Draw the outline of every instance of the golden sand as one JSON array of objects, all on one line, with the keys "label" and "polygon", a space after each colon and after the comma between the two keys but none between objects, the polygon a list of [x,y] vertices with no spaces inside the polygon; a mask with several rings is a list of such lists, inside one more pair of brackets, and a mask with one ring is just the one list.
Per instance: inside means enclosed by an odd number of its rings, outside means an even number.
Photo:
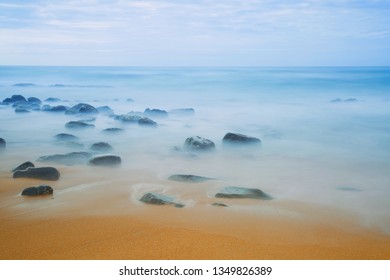
[{"label": "golden sand", "polygon": [[[197,184],[187,193],[183,193],[183,197],[194,197],[196,202],[189,207],[181,208],[147,205],[137,202],[139,189],[158,188],[158,180],[140,172],[134,172],[132,181],[123,182],[119,180],[108,183],[101,178],[91,185],[86,184],[88,177],[71,180],[72,169],[61,170],[65,178],[57,182],[50,183],[55,190],[54,197],[36,198],[26,198],[19,195],[24,187],[37,185],[43,183],[35,180],[21,179],[13,179],[6,175],[0,177],[0,259],[364,259],[390,259],[390,236],[376,229],[366,227],[360,224],[357,218],[348,213],[308,204],[289,201],[222,200],[230,207],[210,206],[215,199],[201,195],[208,188],[207,184]],[[167,192],[173,192],[180,188],[190,188],[173,182]],[[149,185],[136,185],[148,179]]]}]

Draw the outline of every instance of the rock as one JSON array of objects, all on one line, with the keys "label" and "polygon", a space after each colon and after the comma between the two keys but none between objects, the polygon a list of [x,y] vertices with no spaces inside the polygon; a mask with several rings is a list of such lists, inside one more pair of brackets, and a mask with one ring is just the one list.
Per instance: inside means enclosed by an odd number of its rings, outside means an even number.
[{"label": "rock", "polygon": [[261,140],[255,137],[248,136],[243,134],[229,132],[224,136],[222,140],[223,144],[228,144],[235,145],[239,144],[240,145],[256,145],[261,144]]},{"label": "rock", "polygon": [[139,120],[143,118],[142,117],[137,115],[131,115],[128,114],[124,115],[116,116],[115,119],[120,120],[123,122],[128,123],[138,123]]},{"label": "rock", "polygon": [[259,189],[253,188],[247,188],[231,186],[227,186],[229,187],[224,187],[221,191],[216,194],[215,197],[222,198],[251,198],[256,199],[269,200],[273,198]]},{"label": "rock", "polygon": [[61,141],[75,141],[79,139],[78,137],[72,134],[63,133],[59,133],[61,134],[58,134],[54,136],[56,140]]},{"label": "rock", "polygon": [[99,111],[97,112],[108,115],[114,114],[114,111],[108,106],[102,106],[95,108]]},{"label": "rock", "polygon": [[146,110],[145,108],[144,114],[145,116],[154,117],[167,117],[168,115],[167,111],[159,109],[151,109],[147,108]]},{"label": "rock", "polygon": [[23,190],[21,194],[23,196],[33,196],[44,195],[48,195],[53,194],[53,190],[50,186],[46,185],[40,185],[36,187],[30,187]]},{"label": "rock", "polygon": [[99,142],[92,144],[90,148],[91,150],[103,152],[108,152],[112,150],[113,150],[112,146],[105,142]]},{"label": "rock", "polygon": [[50,97],[45,100],[47,102],[60,102],[61,100],[62,99]]},{"label": "rock", "polygon": [[27,100],[27,102],[32,103],[41,104],[42,102],[39,98],[33,97],[29,97]]},{"label": "rock", "polygon": [[16,108],[15,111],[15,113],[23,114],[24,113],[31,113],[29,110],[25,109]]},{"label": "rock", "polygon": [[88,162],[88,161],[92,156],[92,154],[87,152],[70,152],[72,153],[62,154],[57,154],[45,156],[42,156],[37,159],[38,162],[53,162],[61,164],[69,165],[78,164],[84,164]]},{"label": "rock", "polygon": [[2,138],[0,138],[0,150],[3,149],[7,148],[6,147],[6,141]]},{"label": "rock", "polygon": [[25,162],[21,164],[12,170],[12,172],[14,172],[20,170],[25,170],[31,167],[35,167],[35,166],[32,162],[28,161],[26,162]]},{"label": "rock", "polygon": [[109,128],[102,130],[103,133],[107,133],[111,134],[112,133],[116,133],[123,132],[124,130],[120,128]]},{"label": "rock", "polygon": [[169,114],[175,115],[186,116],[194,115],[195,113],[194,109],[192,108],[179,108],[181,109],[176,109],[169,111]]},{"label": "rock", "polygon": [[82,149],[84,148],[84,144],[80,143],[81,142],[69,141],[59,141],[58,144],[60,144],[62,146],[74,149]]},{"label": "rock", "polygon": [[17,102],[13,104],[13,107],[17,109],[24,110],[30,110],[39,111],[41,109],[40,104],[36,103],[24,102]]},{"label": "rock", "polygon": [[210,205],[214,206],[223,207],[228,207],[228,205],[223,203],[215,202]]},{"label": "rock", "polygon": [[170,180],[182,182],[186,182],[195,183],[202,182],[210,180],[214,180],[214,178],[210,178],[201,176],[194,175],[176,174],[175,174],[168,177],[168,180]]},{"label": "rock", "polygon": [[173,205],[174,207],[181,208],[185,206],[185,205],[178,203],[174,202],[174,198],[172,197],[156,193],[150,192],[145,194],[141,197],[140,201],[146,203],[146,204],[161,205]]},{"label": "rock", "polygon": [[14,87],[33,87],[37,86],[36,84],[32,83],[18,83],[11,85]]},{"label": "rock", "polygon": [[89,128],[93,128],[96,127],[92,124],[88,124],[84,122],[78,121],[71,121],[65,124],[66,129],[67,128],[70,129],[78,129]]},{"label": "rock", "polygon": [[345,99],[344,102],[355,102],[359,101],[355,98],[347,98],[349,99]]},{"label": "rock", "polygon": [[342,102],[342,99],[338,98],[331,100],[332,103],[337,103]]},{"label": "rock", "polygon": [[336,98],[336,99],[331,100],[331,103],[335,103],[348,102],[346,103],[351,102],[358,102],[358,99],[354,98],[350,98],[344,99],[344,100],[340,98]]},{"label": "rock", "polygon": [[72,107],[65,112],[65,114],[97,114],[98,112],[98,110],[94,107],[91,105],[84,103],[80,103]]},{"label": "rock", "polygon": [[68,110],[69,108],[69,107],[62,105],[52,106],[48,105],[45,105],[42,107],[42,111],[51,112],[64,112]]},{"label": "rock", "polygon": [[210,140],[198,136],[194,136],[186,139],[184,145],[184,150],[191,151],[214,151],[215,149],[215,143]]},{"label": "rock", "polygon": [[18,102],[27,102],[26,98],[21,95],[12,95],[11,98],[7,98],[2,101],[5,103],[9,103],[7,104]]},{"label": "rock", "polygon": [[116,166],[121,164],[121,159],[119,156],[113,155],[100,155],[102,156],[97,156],[91,159],[90,159],[89,163],[92,165],[99,166]]},{"label": "rock", "polygon": [[157,123],[154,121],[146,117],[145,117],[143,118],[142,118],[138,120],[138,124],[142,126],[149,126],[153,127],[157,126]]},{"label": "rock", "polygon": [[55,168],[51,167],[39,167],[37,168],[31,167],[25,170],[19,170],[14,172],[13,174],[13,178],[30,178],[46,180],[58,180],[60,176],[60,175],[59,171]]}]

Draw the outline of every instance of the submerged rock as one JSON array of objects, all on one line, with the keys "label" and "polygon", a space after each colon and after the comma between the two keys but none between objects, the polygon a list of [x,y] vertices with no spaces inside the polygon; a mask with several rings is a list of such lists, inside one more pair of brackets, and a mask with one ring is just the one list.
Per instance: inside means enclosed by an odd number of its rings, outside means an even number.
[{"label": "submerged rock", "polygon": [[144,114],[145,116],[156,117],[167,117],[168,115],[167,111],[159,109],[151,109],[147,108],[146,110],[145,108]]},{"label": "submerged rock", "polygon": [[42,111],[49,112],[64,112],[68,110],[69,108],[69,107],[62,105],[52,106],[48,105],[44,105],[43,107],[42,105]]},{"label": "submerged rock", "polygon": [[114,127],[115,128],[108,128],[101,131],[104,133],[110,134],[112,133],[114,133],[112,134],[122,132],[124,131],[123,129]]},{"label": "submerged rock", "polygon": [[243,134],[228,132],[223,138],[222,142],[225,144],[238,145],[236,144],[243,145],[257,145],[261,144],[261,140],[255,137],[248,136]]},{"label": "submerged rock", "polygon": [[142,117],[138,115],[134,115],[124,114],[126,115],[115,116],[115,119],[119,120],[126,123],[138,123],[139,120],[143,118]]},{"label": "submerged rock", "polygon": [[23,114],[24,113],[30,113],[32,112],[26,109],[24,109],[16,108],[15,110],[15,114],[16,113],[22,114],[21,113]]},{"label": "submerged rock", "polygon": [[55,135],[56,140],[61,141],[75,141],[79,139],[78,137],[72,134],[62,133]]},{"label": "submerged rock", "polygon": [[44,100],[47,102],[60,102],[61,100],[62,99],[50,97]]},{"label": "submerged rock", "polygon": [[100,155],[102,156],[97,156],[91,159],[90,159],[89,163],[92,165],[99,166],[117,166],[121,164],[121,159],[119,156],[113,155]]},{"label": "submerged rock", "polygon": [[214,206],[223,207],[228,207],[228,205],[223,203],[215,202],[210,205]]},{"label": "submerged rock", "polygon": [[102,106],[95,108],[97,109],[99,113],[110,115],[114,113],[114,111],[108,106]]},{"label": "submerged rock", "polygon": [[214,151],[215,149],[215,143],[210,140],[198,136],[194,136],[186,139],[184,145],[184,149],[190,151]]},{"label": "submerged rock", "polygon": [[262,190],[254,188],[247,188],[231,186],[227,186],[229,187],[224,187],[221,191],[216,194],[215,197],[222,198],[251,198],[256,199],[269,200],[273,198],[269,195],[263,192]]},{"label": "submerged rock", "polygon": [[98,112],[98,110],[93,106],[89,104],[84,103],[80,103],[76,105],[75,105],[66,111],[65,114],[97,114]]},{"label": "submerged rock", "polygon": [[201,176],[194,175],[180,174],[175,174],[168,177],[168,180],[183,182],[187,182],[194,183],[202,182],[210,180],[214,180],[214,178],[210,178]]},{"label": "submerged rock", "polygon": [[27,100],[27,102],[31,103],[40,104],[43,102],[38,98],[34,97],[29,97]]},{"label": "submerged rock", "polygon": [[14,87],[33,87],[37,86],[36,84],[32,83],[18,83],[11,85]]},{"label": "submerged rock", "polygon": [[7,103],[8,104],[18,102],[27,102],[26,98],[24,96],[20,95],[13,95],[9,98],[7,98],[3,100],[3,103]]},{"label": "submerged rock", "polygon": [[58,170],[56,168],[52,167],[39,167],[37,168],[31,167],[25,170],[19,170],[14,172],[13,174],[13,178],[30,178],[46,180],[57,180],[60,178],[60,174]]},{"label": "submerged rock", "polygon": [[29,187],[23,190],[21,194],[23,196],[31,196],[48,195],[53,194],[53,190],[50,186],[46,185],[40,185],[36,187]]},{"label": "submerged rock", "polygon": [[90,148],[91,150],[103,152],[107,152],[113,150],[112,146],[109,144],[105,142],[99,142],[92,144]]},{"label": "submerged rock", "polygon": [[0,150],[3,149],[7,148],[6,147],[6,143],[5,139],[1,138],[0,139]]},{"label": "submerged rock", "polygon": [[39,162],[53,162],[67,165],[80,164],[84,164],[88,162],[88,161],[92,156],[92,154],[87,152],[71,152],[73,153],[61,154],[57,154],[39,157],[37,160]]},{"label": "submerged rock", "polygon": [[145,194],[141,197],[140,201],[146,203],[146,204],[161,205],[173,205],[174,207],[181,208],[182,208],[186,205],[174,202],[174,198],[172,197],[156,193],[150,192]]},{"label": "submerged rock", "polygon": [[65,126],[66,128],[71,129],[77,129],[90,128],[94,128],[95,126],[96,125],[86,123],[81,121],[71,121],[65,124]]},{"label": "submerged rock", "polygon": [[195,110],[192,108],[178,108],[180,109],[176,109],[169,111],[169,114],[175,115],[186,116],[190,116],[195,114]]},{"label": "submerged rock", "polygon": [[153,127],[157,126],[157,123],[149,118],[145,117],[143,118],[142,118],[138,120],[138,124],[142,126],[149,126]]},{"label": "submerged rock", "polygon": [[31,167],[35,167],[36,166],[32,163],[33,162],[27,161],[23,163],[18,166],[11,171],[14,172],[20,170],[25,170]]}]

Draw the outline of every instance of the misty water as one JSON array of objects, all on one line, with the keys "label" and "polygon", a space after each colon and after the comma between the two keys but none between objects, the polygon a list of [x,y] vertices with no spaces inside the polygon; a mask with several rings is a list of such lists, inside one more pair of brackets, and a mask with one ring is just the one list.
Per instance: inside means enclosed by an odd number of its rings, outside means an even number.
[{"label": "misty water", "polygon": [[[390,68],[190,68],[75,67],[2,67],[0,69],[0,101],[15,94],[40,98],[44,104],[72,106],[80,102],[87,103],[96,107],[108,105],[118,115],[134,112],[143,112],[147,108],[169,111],[182,108],[194,108],[195,114],[179,114],[169,113],[167,117],[150,117],[158,123],[158,127],[143,127],[136,124],[127,124],[101,113],[95,116],[76,115],[39,111],[16,114],[12,105],[0,105],[0,138],[6,139],[7,147],[0,155],[0,171],[2,177],[11,176],[10,170],[25,161],[34,161],[38,166],[61,165],[35,162],[40,156],[89,150],[90,144],[104,140],[114,148],[111,153],[122,157],[122,165],[115,171],[125,185],[127,173],[136,170],[145,170],[161,180],[161,185],[167,185],[166,177],[178,173],[199,175],[219,179],[209,184],[211,190],[205,190],[204,195],[210,197],[217,188],[225,186],[241,186],[261,189],[279,201],[299,201],[347,211],[359,217],[362,223],[390,231]],[[222,138],[228,132],[237,132],[262,139],[261,147],[234,149],[222,146]],[[212,140],[216,146],[216,152],[197,154],[183,152],[185,138],[196,135]],[[61,145],[53,138],[57,133],[70,133],[78,136],[84,149]],[[112,169],[104,170],[100,168],[87,174],[92,185],[102,180],[109,181],[118,178],[111,178]],[[92,119],[95,129],[71,130],[63,126],[70,120]],[[80,176],[85,176],[85,165],[72,165],[72,176],[78,176],[74,170],[80,168]],[[101,131],[111,127],[123,128],[123,133],[106,134]],[[134,186],[134,190],[147,186],[148,182],[141,181]],[[51,96],[62,100],[54,103],[44,102]],[[196,207],[197,203],[195,198],[189,205]]]}]

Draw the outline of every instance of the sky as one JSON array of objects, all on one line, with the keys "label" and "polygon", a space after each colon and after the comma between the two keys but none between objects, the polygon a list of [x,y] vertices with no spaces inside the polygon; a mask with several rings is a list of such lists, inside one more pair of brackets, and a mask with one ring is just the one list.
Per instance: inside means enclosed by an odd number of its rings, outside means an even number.
[{"label": "sky", "polygon": [[37,65],[156,66],[390,66],[390,0],[197,0],[145,0],[70,0],[66,1],[48,0],[0,0],[0,65]]}]

